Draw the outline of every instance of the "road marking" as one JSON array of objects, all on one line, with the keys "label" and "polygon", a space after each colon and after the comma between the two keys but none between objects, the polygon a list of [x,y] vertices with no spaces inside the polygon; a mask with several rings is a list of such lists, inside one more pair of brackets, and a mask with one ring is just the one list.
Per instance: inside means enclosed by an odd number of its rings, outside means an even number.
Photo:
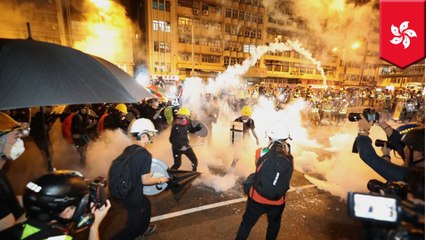
[{"label": "road marking", "polygon": [[[215,203],[197,207],[189,209],[179,211],[161,215],[157,216],[151,218],[151,222],[159,221],[167,219],[184,215],[197,212],[228,205],[236,203],[243,202],[247,200],[247,197],[241,197],[243,198],[239,198],[231,200]],[[310,185],[306,185],[298,187],[291,187],[289,191],[287,192],[300,191],[306,189],[312,188],[317,186],[311,184]]]}]

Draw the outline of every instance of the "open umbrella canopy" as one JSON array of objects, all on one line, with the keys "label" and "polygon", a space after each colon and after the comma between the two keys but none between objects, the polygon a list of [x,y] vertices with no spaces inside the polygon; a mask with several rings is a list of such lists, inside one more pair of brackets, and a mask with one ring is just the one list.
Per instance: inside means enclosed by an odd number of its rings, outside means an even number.
[{"label": "open umbrella canopy", "polygon": [[68,104],[100,103],[104,102],[119,103],[136,102],[144,98],[152,97],[151,93],[137,82],[128,74],[113,64],[101,58],[92,56],[75,49],[54,44],[31,40],[15,39],[0,39],[0,110],[39,106],[46,106]]}]

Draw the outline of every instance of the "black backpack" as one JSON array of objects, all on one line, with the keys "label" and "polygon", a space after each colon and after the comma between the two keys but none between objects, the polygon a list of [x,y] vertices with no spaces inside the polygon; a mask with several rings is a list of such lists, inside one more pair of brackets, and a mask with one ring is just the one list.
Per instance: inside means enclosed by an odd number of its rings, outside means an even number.
[{"label": "black backpack", "polygon": [[111,166],[109,170],[109,191],[112,196],[118,199],[124,200],[134,189],[136,187],[132,185],[130,170],[130,161],[131,157],[139,151],[144,148],[135,145],[127,148],[117,158],[113,160]]},{"label": "black backpack", "polygon": [[257,193],[263,197],[267,199],[275,201],[281,199],[285,195],[288,190],[290,185],[290,181],[293,170],[293,161],[291,155],[287,156],[273,151],[270,151],[264,155],[257,161],[256,166],[257,171],[254,175],[253,182],[253,186]]}]

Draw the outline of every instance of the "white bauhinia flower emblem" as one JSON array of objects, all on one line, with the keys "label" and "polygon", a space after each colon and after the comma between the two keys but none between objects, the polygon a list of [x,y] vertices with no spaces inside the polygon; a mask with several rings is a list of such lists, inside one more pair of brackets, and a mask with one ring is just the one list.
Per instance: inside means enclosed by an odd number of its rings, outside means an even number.
[{"label": "white bauhinia flower emblem", "polygon": [[390,42],[395,45],[402,43],[404,45],[404,49],[408,48],[410,45],[410,38],[415,37],[417,37],[417,35],[415,31],[411,29],[408,29],[408,27],[409,21],[406,21],[402,22],[399,28],[399,29],[395,26],[392,23],[391,30],[391,31],[394,36],[394,37]]}]

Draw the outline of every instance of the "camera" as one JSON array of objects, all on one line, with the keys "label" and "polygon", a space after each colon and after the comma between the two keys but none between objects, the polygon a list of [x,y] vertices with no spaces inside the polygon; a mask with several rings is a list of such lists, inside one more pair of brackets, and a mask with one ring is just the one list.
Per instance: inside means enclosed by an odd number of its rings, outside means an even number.
[{"label": "camera", "polygon": [[366,193],[348,192],[348,213],[351,218],[361,221],[364,227],[364,232],[366,239],[404,239],[408,240],[419,239],[424,239],[424,215],[425,209],[423,200],[416,198],[407,198],[408,194],[408,185],[403,182],[392,182],[384,183],[374,179],[369,181],[368,186],[370,193]]},{"label": "camera", "polygon": [[89,185],[89,203],[93,203],[93,207],[96,209],[100,208],[106,204],[106,195],[105,188],[107,184],[107,183],[104,177],[100,177],[95,178]]},{"label": "camera", "polygon": [[375,142],[375,146],[378,147],[383,147],[386,143],[387,148],[391,149],[396,150],[395,146],[391,143],[393,142],[378,139]]},{"label": "camera", "polygon": [[379,113],[375,111],[376,110],[369,108],[365,108],[362,113],[356,113],[353,112],[348,114],[348,120],[352,122],[355,122],[360,120],[361,118],[361,114],[369,122],[378,122],[380,117]]}]

